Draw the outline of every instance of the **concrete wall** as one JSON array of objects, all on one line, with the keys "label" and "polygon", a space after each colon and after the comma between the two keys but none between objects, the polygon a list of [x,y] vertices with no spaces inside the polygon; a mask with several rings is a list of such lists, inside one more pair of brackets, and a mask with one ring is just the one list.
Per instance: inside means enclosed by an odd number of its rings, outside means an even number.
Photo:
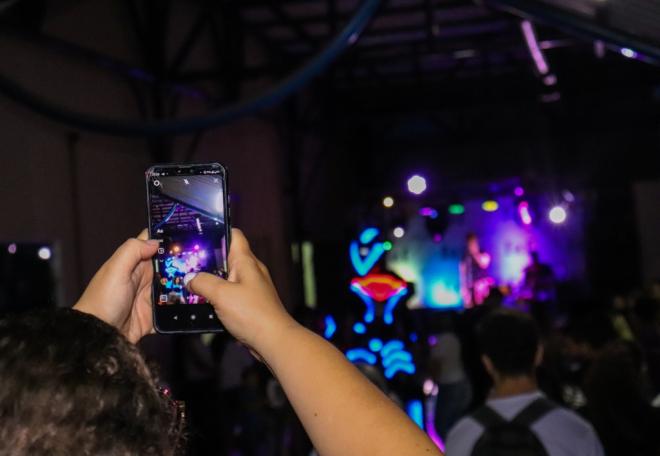
[{"label": "concrete wall", "polygon": [[[33,241],[54,243],[57,247],[54,260],[58,267],[60,305],[71,305],[95,271],[120,243],[139,232],[146,224],[144,180],[144,170],[153,162],[145,140],[116,138],[81,132],[47,120],[0,96],[0,199],[3,208],[0,226],[0,242]],[[211,131],[204,135],[193,161],[219,161],[229,165],[231,192],[236,200],[235,223],[244,229],[258,253],[270,267],[284,298],[290,296],[290,268],[286,208],[281,160],[283,147],[275,128],[270,122],[255,118],[247,118],[228,126]],[[121,118],[140,119],[135,102],[125,82],[106,72],[20,41],[4,37],[0,41],[0,73],[11,77],[37,93],[75,109]],[[140,63],[130,29],[119,24],[129,24],[119,1],[71,2],[68,7],[49,15],[44,28],[47,33],[80,43],[134,64]],[[175,46],[193,15],[181,2],[171,25],[173,32],[168,46]],[[174,141],[174,160],[184,157],[191,138],[183,137]],[[206,107],[195,101],[185,101],[183,112],[204,112]],[[198,65],[203,62],[209,51],[202,46],[192,55]],[[79,140],[72,147],[71,134],[79,134]]]},{"label": "concrete wall", "polygon": [[647,181],[635,183],[634,190],[636,203],[635,207],[637,216],[639,235],[643,280],[646,285],[650,285],[652,282],[660,280],[660,211],[658,207],[660,200],[660,181]]}]

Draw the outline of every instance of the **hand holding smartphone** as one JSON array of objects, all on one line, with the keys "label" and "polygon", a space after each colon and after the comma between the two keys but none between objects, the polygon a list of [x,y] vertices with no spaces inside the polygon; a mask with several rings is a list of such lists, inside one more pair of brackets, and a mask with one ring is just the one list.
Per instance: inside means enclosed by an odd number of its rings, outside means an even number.
[{"label": "hand holding smartphone", "polygon": [[186,275],[201,272],[211,273],[226,279],[228,274],[227,258],[230,240],[230,225],[227,194],[227,171],[220,163],[190,165],[157,165],[148,169],[146,173],[149,231],[150,238],[159,241],[159,248],[153,259],[154,270],[153,291],[153,316],[155,329],[161,333],[185,333],[216,332],[224,330],[212,306],[201,296],[189,292],[183,283]]}]

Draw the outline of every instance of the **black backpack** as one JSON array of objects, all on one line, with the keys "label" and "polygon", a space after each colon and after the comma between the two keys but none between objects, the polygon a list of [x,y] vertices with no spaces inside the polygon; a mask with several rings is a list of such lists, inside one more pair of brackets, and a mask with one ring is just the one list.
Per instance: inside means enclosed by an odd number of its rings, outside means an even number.
[{"label": "black backpack", "polygon": [[532,425],[552,410],[557,407],[554,403],[542,397],[532,402],[510,421],[506,420],[486,404],[470,416],[484,427],[484,432],[474,446],[471,456],[549,456],[541,441],[531,429]]}]

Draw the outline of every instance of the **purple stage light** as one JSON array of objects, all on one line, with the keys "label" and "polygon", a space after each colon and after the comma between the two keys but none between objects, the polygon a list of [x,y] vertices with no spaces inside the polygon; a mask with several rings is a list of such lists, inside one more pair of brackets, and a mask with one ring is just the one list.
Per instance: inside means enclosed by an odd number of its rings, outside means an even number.
[{"label": "purple stage light", "polygon": [[438,233],[437,233],[433,235],[433,242],[438,243],[440,243],[442,240],[442,235]]},{"label": "purple stage light", "polygon": [[633,59],[638,57],[639,55],[637,52],[629,48],[622,48],[621,47],[620,52],[624,57]]},{"label": "purple stage light", "polygon": [[557,84],[557,79],[556,75],[552,74],[547,74],[543,79],[543,83],[547,86],[553,86]]},{"label": "purple stage light", "polygon": [[414,175],[408,179],[407,184],[408,191],[416,195],[420,195],[426,191],[427,187],[427,183],[425,178],[419,175]]},{"label": "purple stage light", "polygon": [[574,203],[575,202],[575,198],[574,194],[570,191],[569,190],[565,190],[562,192],[562,196],[566,202],[570,203]]},{"label": "purple stage light", "polygon": [[436,209],[429,207],[424,207],[420,209],[419,213],[421,216],[428,217],[435,219],[438,217],[438,212]]},{"label": "purple stage light", "polygon": [[567,212],[565,208],[561,206],[554,206],[549,212],[549,219],[552,223],[557,224],[562,224],[566,221],[567,217]]},{"label": "purple stage light", "polygon": [[17,246],[15,243],[11,243],[8,247],[7,249],[8,253],[13,255],[14,254],[17,252]]},{"label": "purple stage light", "polygon": [[200,246],[197,244],[194,245],[194,250],[197,250],[195,251],[199,250]]},{"label": "purple stage light", "polygon": [[525,192],[524,188],[520,186],[519,186],[514,189],[514,194],[515,196],[520,197],[524,196]]},{"label": "purple stage light", "polygon": [[538,71],[541,75],[545,75],[549,73],[549,66],[541,49],[540,48],[532,23],[528,20],[524,20],[521,24],[521,28],[529,51]]},{"label": "purple stage light", "polygon": [[518,204],[518,213],[521,220],[523,224],[527,226],[531,225],[533,221],[529,208],[529,203],[525,201],[523,201]]}]

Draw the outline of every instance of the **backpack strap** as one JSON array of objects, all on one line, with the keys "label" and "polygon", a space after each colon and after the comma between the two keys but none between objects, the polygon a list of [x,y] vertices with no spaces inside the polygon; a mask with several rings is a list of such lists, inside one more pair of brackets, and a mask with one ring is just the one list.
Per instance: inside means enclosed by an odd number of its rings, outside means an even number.
[{"label": "backpack strap", "polygon": [[557,408],[557,405],[544,397],[539,397],[522,410],[511,422],[524,427],[528,428],[551,411]]},{"label": "backpack strap", "polygon": [[470,416],[477,421],[480,425],[486,429],[499,425],[506,423],[506,420],[488,405],[484,405],[477,410]]}]

